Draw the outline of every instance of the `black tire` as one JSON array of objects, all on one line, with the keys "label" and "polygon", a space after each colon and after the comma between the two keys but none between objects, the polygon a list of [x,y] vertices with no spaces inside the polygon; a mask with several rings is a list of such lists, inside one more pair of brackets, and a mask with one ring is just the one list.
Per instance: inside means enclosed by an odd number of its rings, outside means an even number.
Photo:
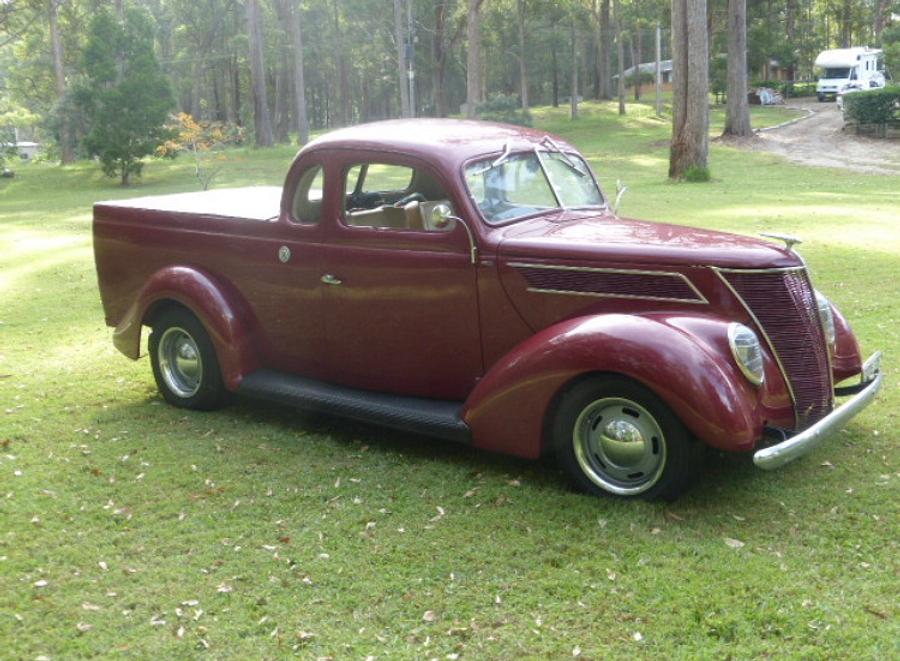
[{"label": "black tire", "polygon": [[702,468],[704,446],[690,434],[678,417],[650,390],[638,382],[617,375],[598,375],[575,383],[561,395],[550,428],[558,460],[576,489],[596,495],[629,498],[674,500],[691,485]]},{"label": "black tire", "polygon": [[824,94],[819,93],[818,95],[817,93],[817,99],[819,103],[824,102],[826,97],[825,96]]},{"label": "black tire", "polygon": [[225,399],[226,394],[216,353],[208,334],[200,321],[189,311],[180,307],[173,307],[163,311],[153,324],[148,343],[154,377],[158,388],[164,399],[174,406],[198,410],[211,410],[220,407]]}]

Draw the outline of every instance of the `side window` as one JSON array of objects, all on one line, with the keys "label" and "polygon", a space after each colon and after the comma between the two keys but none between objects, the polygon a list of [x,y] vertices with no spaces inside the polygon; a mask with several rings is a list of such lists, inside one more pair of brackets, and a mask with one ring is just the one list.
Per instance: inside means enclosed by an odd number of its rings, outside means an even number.
[{"label": "side window", "polygon": [[294,195],[292,206],[292,217],[295,222],[307,225],[318,224],[321,218],[324,183],[323,170],[321,166],[315,165],[310,167],[301,174]]},{"label": "side window", "polygon": [[354,165],[347,170],[344,186],[345,196],[344,223],[349,226],[414,231],[447,231],[452,228],[448,226],[437,227],[432,218],[432,210],[439,204],[449,204],[446,193],[440,183],[427,171],[399,165],[375,162],[367,162]]}]

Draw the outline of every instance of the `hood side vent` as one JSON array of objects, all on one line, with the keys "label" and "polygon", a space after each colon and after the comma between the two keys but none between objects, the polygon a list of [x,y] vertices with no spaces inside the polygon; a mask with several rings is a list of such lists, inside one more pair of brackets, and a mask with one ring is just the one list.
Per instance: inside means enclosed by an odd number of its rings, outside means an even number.
[{"label": "hood side vent", "polygon": [[613,298],[636,299],[704,304],[708,302],[684,274],[673,272],[609,269],[529,263],[510,263],[527,281],[528,291],[532,292]]}]

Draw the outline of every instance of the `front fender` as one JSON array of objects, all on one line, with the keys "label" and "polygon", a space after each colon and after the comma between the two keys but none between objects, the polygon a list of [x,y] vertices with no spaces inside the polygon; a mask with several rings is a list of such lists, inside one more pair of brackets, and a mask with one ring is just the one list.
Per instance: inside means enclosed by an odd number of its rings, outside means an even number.
[{"label": "front fender", "polygon": [[862,356],[858,342],[848,322],[836,307],[832,305],[832,310],[835,326],[835,345],[832,357],[832,366],[835,384],[860,373],[862,369]]},{"label": "front fender", "polygon": [[190,310],[203,323],[215,347],[225,385],[230,389],[236,389],[244,375],[259,367],[260,361],[252,342],[254,325],[252,312],[241,295],[233,286],[202,269],[185,266],[169,266],[158,271],[150,277],[115,329],[113,339],[116,348],[131,359],[139,358],[142,325],[152,322],[153,315],[167,303],[176,303]]},{"label": "front fender", "polygon": [[774,360],[765,356],[767,389],[758,390],[741,375],[727,348],[727,321],[713,316],[653,313],[641,315],[609,314],[570,319],[544,329],[516,347],[491,368],[467,400],[462,415],[472,431],[475,446],[534,459],[544,451],[546,418],[555,398],[568,383],[582,375],[601,372],[625,375],[649,387],[674,411],[692,433],[711,446],[729,450],[751,450],[768,420],[786,417],[793,420],[790,402]]}]

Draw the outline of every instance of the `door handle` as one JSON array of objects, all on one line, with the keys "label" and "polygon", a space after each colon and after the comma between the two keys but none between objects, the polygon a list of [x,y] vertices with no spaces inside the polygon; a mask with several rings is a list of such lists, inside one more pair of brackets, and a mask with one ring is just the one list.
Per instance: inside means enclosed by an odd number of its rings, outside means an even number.
[{"label": "door handle", "polygon": [[335,276],[331,274],[326,274],[321,277],[321,282],[328,285],[339,285],[343,282]]}]

